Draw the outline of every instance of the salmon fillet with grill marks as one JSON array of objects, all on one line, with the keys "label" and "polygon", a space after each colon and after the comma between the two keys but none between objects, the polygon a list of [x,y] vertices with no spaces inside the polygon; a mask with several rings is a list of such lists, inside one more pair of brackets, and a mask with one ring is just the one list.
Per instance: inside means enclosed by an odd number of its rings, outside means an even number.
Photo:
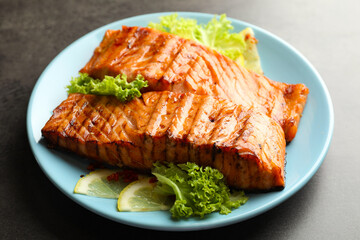
[{"label": "salmon fillet with grill marks", "polygon": [[77,94],[72,94],[55,109],[51,118],[42,129],[42,134],[52,145],[67,149],[81,155],[117,166],[123,166],[143,170],[150,170],[154,161],[164,161],[176,163],[194,162],[200,165],[213,167],[221,171],[224,175],[228,184],[235,187],[248,190],[263,190],[282,189],[284,185],[284,163],[286,142],[282,128],[273,120],[262,113],[256,112],[250,109],[245,111],[239,106],[227,100],[204,95],[196,95],[189,93],[182,94],[166,91],[162,92],[149,92],[127,103],[120,102],[115,97]]},{"label": "salmon fillet with grill marks", "polygon": [[273,81],[264,76],[247,70],[237,64],[232,60],[209,48],[193,41],[184,39],[174,35],[147,28],[123,26],[122,30],[108,30],[99,46],[95,50],[91,59],[81,71],[101,80],[106,75],[116,76],[121,73],[127,75],[130,82],[140,73],[149,83],[149,87],[144,91],[171,91],[181,93],[189,92],[204,95],[213,95],[230,100],[249,109],[256,108],[278,122],[284,130],[286,139],[289,143],[295,137],[297,129],[306,101],[309,89],[303,84],[287,84]]}]

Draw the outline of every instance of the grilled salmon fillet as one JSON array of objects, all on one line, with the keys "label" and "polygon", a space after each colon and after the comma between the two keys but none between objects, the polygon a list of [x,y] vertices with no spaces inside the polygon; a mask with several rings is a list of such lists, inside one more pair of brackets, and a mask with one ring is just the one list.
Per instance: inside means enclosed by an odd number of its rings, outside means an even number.
[{"label": "grilled salmon fillet", "polygon": [[95,50],[91,59],[80,72],[86,73],[95,78],[102,79],[106,75],[115,76],[119,74],[126,74],[131,82],[139,74],[143,75],[150,85],[145,91],[171,91],[181,93],[189,92],[202,95],[213,95],[230,100],[249,109],[256,108],[278,122],[284,130],[286,139],[289,143],[295,137],[300,119],[307,99],[308,89],[304,84],[287,84],[273,81],[264,76],[247,70],[237,64],[232,60],[213,50],[194,41],[181,38],[177,36],[152,29],[140,27],[131,27],[123,26],[121,30],[108,30],[99,46]]},{"label": "grilled salmon fillet", "polygon": [[142,170],[150,170],[154,162],[161,161],[180,163],[191,161],[203,166],[211,166],[221,171],[224,175],[228,185],[247,190],[260,190],[264,191],[283,188],[285,183],[284,177],[285,151],[286,144],[282,128],[272,119],[267,116],[252,109],[244,110],[239,106],[227,100],[205,95],[197,95],[190,93],[177,93],[166,91],[146,92],[141,98],[124,103],[111,96],[103,96],[76,94],[72,94],[55,109],[51,118],[42,129],[42,134],[52,145],[67,149],[78,154],[116,166],[121,166]]}]

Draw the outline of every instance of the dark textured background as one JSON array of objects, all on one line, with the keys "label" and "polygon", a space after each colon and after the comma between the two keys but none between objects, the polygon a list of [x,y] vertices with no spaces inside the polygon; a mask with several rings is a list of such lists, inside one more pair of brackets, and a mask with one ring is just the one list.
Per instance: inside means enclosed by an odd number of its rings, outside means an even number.
[{"label": "dark textured background", "polygon": [[[215,0],[189,1],[147,1],[135,0],[113,1],[32,1],[0,0],[0,216],[0,239],[98,239],[110,236],[121,238],[129,235],[146,239],[164,238],[172,239],[195,238],[199,239],[232,238],[257,239],[360,239],[360,196],[359,137],[360,101],[358,95],[360,88],[360,80],[357,73],[360,67],[360,53],[359,49],[360,37],[360,2],[356,0],[337,1],[333,0],[304,0],[282,1],[278,0],[236,1]],[[322,166],[309,183],[295,195],[279,206],[253,219],[226,227],[205,231],[181,233],[170,233],[144,230],[126,226],[103,218],[84,209],[62,194],[45,176],[35,161],[28,143],[25,124],[27,104],[33,87],[39,76],[50,61],[69,44],[86,33],[108,23],[135,15],[164,11],[193,11],[213,13],[225,13],[229,16],[257,25],[277,35],[287,41],[305,55],[321,74],[330,92],[334,104],[335,114],[335,129],[332,144]]]}]

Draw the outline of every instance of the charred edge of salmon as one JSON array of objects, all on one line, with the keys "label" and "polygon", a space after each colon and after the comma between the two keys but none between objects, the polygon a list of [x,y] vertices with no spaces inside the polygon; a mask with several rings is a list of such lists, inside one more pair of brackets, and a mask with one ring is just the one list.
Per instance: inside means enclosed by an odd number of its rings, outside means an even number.
[{"label": "charred edge of salmon", "polygon": [[[41,142],[51,149],[65,151],[76,156],[80,156],[88,158],[96,161],[102,164],[109,164],[109,166],[113,166],[120,167],[124,169],[129,169],[137,171],[140,173],[151,174],[151,169],[147,168],[142,168],[135,165],[142,165],[140,164],[134,163],[135,166],[124,165],[121,161],[115,164],[105,161],[98,156],[91,156],[75,151],[70,150],[69,148],[58,145],[58,142],[52,142],[47,133],[44,133]],[[272,186],[268,188],[258,188],[256,187],[248,188],[241,186],[239,186],[229,183],[228,177],[224,175],[226,181],[229,186],[234,188],[243,190],[249,193],[265,193],[275,191],[282,191],[285,187],[285,178],[278,181],[278,185]],[[68,142],[68,144],[72,144],[79,143],[81,144],[79,140],[68,137],[60,136],[63,137],[65,142]],[[131,143],[125,143],[123,142],[117,143],[112,143],[123,148],[127,144],[131,145]],[[209,166],[216,168],[214,164],[206,165],[199,163],[199,165],[204,167]],[[187,161],[172,161],[177,164],[184,163]],[[214,159],[217,154],[213,154],[210,156]],[[235,163],[236,168],[239,168],[239,163]],[[240,161],[248,161],[248,159],[240,159]],[[217,149],[216,151],[221,153],[221,150]],[[185,142],[181,142],[180,144],[185,144]],[[163,162],[168,162],[167,160]]]},{"label": "charred edge of salmon", "polygon": [[[142,99],[136,99],[125,104],[118,101],[113,97],[76,94],[72,94],[54,110],[54,114],[42,129],[42,136],[54,145],[87,157],[113,165],[143,170],[150,170],[155,160],[179,163],[190,161],[203,166],[211,166],[222,172],[230,186],[250,191],[266,191],[283,188],[285,184],[284,170],[285,142],[283,130],[277,123],[263,114],[251,111],[242,111],[241,107],[225,100],[221,100],[208,96],[202,96],[190,94],[177,94],[169,92],[150,92],[143,95]],[[107,109],[112,110],[110,115]]]}]

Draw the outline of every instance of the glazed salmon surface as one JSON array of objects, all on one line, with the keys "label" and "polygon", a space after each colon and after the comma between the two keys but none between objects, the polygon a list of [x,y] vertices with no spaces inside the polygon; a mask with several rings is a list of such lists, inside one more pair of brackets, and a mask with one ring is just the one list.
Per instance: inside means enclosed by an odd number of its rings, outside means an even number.
[{"label": "glazed salmon surface", "polygon": [[251,109],[245,109],[227,100],[205,95],[197,95],[190,93],[183,94],[166,91],[147,92],[141,97],[126,103],[122,103],[114,97],[77,94],[72,94],[55,109],[51,118],[42,129],[42,134],[52,145],[67,149],[78,154],[116,166],[123,166],[135,169],[149,170],[155,161],[164,161],[176,163],[195,162],[200,165],[214,167],[222,172],[230,186],[247,190],[259,190],[264,191],[283,188],[285,183],[284,174],[284,164],[286,144],[283,131],[279,124],[265,114]]},{"label": "glazed salmon surface", "polygon": [[230,100],[248,109],[255,108],[259,111],[264,113],[281,125],[284,130],[286,139],[289,143],[295,137],[297,129],[306,101],[309,89],[303,84],[287,84],[273,81],[264,76],[247,70],[237,64],[232,60],[209,48],[190,40],[183,39],[177,36],[142,27],[124,27],[120,30],[108,30],[99,46],[95,50],[91,59],[81,71],[101,80],[106,75],[114,76],[125,73],[130,81],[135,78],[137,74],[143,75],[150,85],[145,91],[171,91],[179,93],[189,92],[202,95],[212,95]]}]

